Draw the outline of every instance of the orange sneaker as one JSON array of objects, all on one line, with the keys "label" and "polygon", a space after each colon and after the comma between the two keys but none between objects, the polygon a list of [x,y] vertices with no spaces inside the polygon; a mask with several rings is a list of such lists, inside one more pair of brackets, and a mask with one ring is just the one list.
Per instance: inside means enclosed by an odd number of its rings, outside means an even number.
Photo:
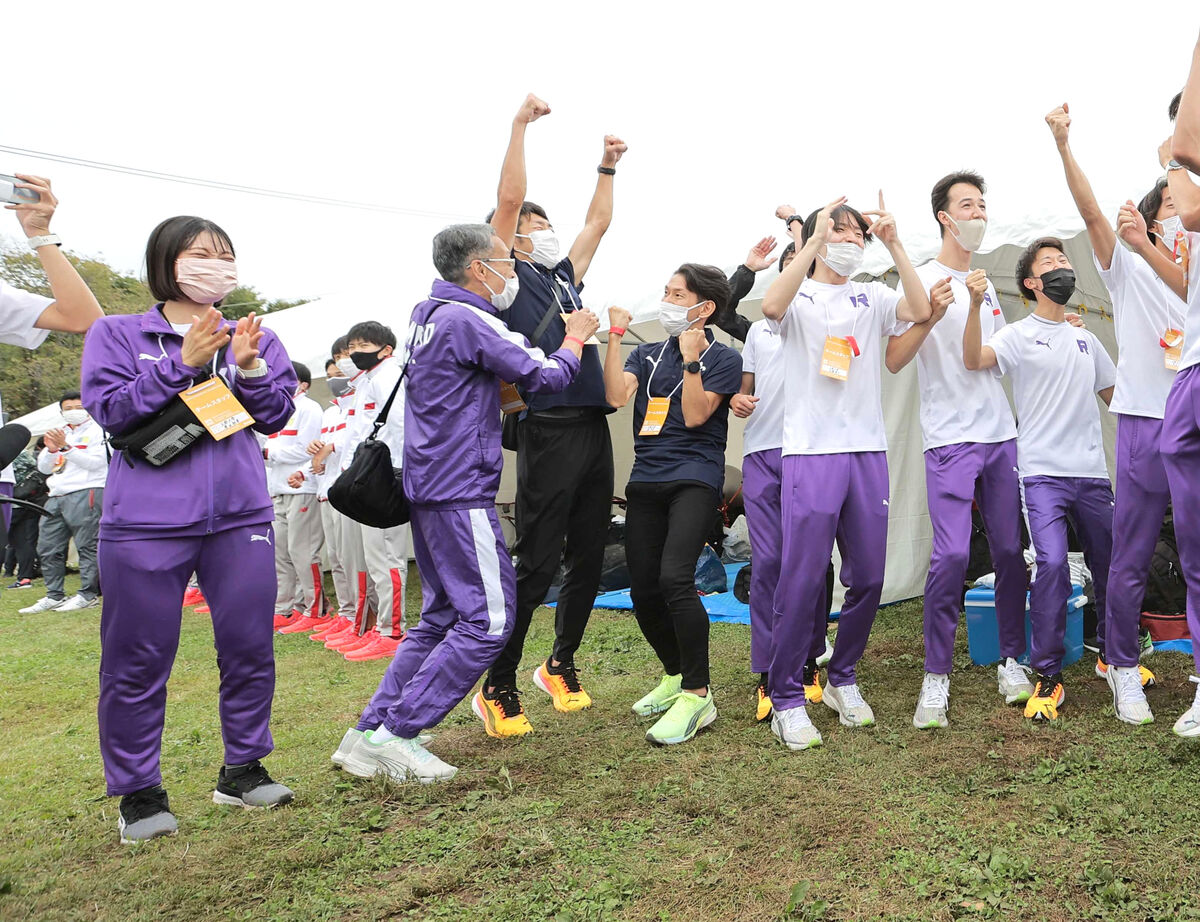
[{"label": "orange sneaker", "polygon": [[515,688],[507,687],[497,687],[492,696],[488,697],[482,689],[473,697],[472,706],[474,713],[483,721],[486,733],[491,737],[502,738],[522,736],[532,732],[533,728],[527,719]]},{"label": "orange sneaker", "polygon": [[557,671],[552,671],[548,660],[536,669],[533,677],[535,685],[551,697],[555,709],[564,713],[574,712],[590,707],[592,703],[590,696],[581,686],[578,677],[578,672],[572,663],[560,664]]},{"label": "orange sneaker", "polygon": [[363,636],[358,633],[353,621],[350,626],[345,630],[333,635],[327,639],[324,646],[328,649],[339,651],[341,647],[357,642]]},{"label": "orange sneaker", "polygon": [[394,656],[403,638],[397,639],[381,635],[372,644],[344,654],[346,660],[354,662],[390,658]]},{"label": "orange sneaker", "polygon": [[309,639],[315,642],[323,642],[331,638],[336,634],[341,632],[352,626],[352,622],[348,619],[344,617],[338,616],[329,619],[327,623],[322,626],[309,635]]},{"label": "orange sneaker", "polygon": [[344,655],[348,653],[363,649],[373,644],[378,640],[380,635],[376,631],[372,630],[364,634],[356,640],[343,644],[335,648],[336,650]]},{"label": "orange sneaker", "polygon": [[1062,682],[1061,672],[1050,676],[1038,674],[1034,694],[1025,705],[1024,716],[1030,719],[1055,721],[1058,717],[1058,710],[1065,701],[1065,692]]},{"label": "orange sneaker", "polygon": [[297,633],[310,631],[320,625],[319,620],[302,614],[301,616],[294,618],[284,626],[278,629],[278,633],[283,634]]},{"label": "orange sneaker", "polygon": [[204,598],[199,588],[191,587],[187,589],[183,598],[183,607],[190,607],[204,603]]},{"label": "orange sneaker", "polygon": [[[292,613],[286,614],[275,614],[273,621],[273,628],[277,631],[293,622],[294,618]],[[200,607],[195,610],[200,611]]]}]

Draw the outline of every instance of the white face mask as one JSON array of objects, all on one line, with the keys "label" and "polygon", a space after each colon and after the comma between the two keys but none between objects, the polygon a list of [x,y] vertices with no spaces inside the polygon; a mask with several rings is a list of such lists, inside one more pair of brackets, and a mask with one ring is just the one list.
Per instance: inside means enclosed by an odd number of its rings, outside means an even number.
[{"label": "white face mask", "polygon": [[506,277],[491,267],[488,263],[481,260],[482,265],[489,271],[501,279],[505,285],[500,292],[496,292],[485,282],[483,283],[491,295],[491,302],[499,311],[507,310],[515,300],[519,290],[519,280],[515,274],[510,277]]},{"label": "white face mask", "polygon": [[1162,229],[1161,239],[1164,245],[1170,249],[1174,248],[1178,234],[1184,230],[1180,216],[1172,216],[1158,222]]},{"label": "white face mask", "polygon": [[689,307],[665,301],[661,301],[658,316],[660,324],[669,336],[678,336],[690,328],[695,321],[687,319],[689,312],[705,302],[700,302]]},{"label": "white face mask", "polygon": [[76,427],[82,425],[89,419],[89,415],[86,410],[80,409],[64,410],[62,416],[68,424]]},{"label": "white face mask", "polygon": [[987,229],[987,220],[982,218],[957,221],[951,217],[952,226],[949,231],[963,249],[972,253],[976,252],[981,245]]},{"label": "white face mask", "polygon": [[864,254],[864,248],[854,243],[846,242],[839,242],[826,244],[826,255],[820,257],[830,270],[840,276],[849,277],[856,273],[861,266]]},{"label": "white face mask", "polygon": [[359,372],[359,370],[352,360],[348,357],[344,357],[337,359],[337,365],[342,374],[349,378],[356,376]]},{"label": "white face mask", "polygon": [[560,260],[560,244],[554,229],[533,230],[529,235],[514,235],[531,241],[532,249],[530,255],[533,261],[549,269],[553,269]]}]

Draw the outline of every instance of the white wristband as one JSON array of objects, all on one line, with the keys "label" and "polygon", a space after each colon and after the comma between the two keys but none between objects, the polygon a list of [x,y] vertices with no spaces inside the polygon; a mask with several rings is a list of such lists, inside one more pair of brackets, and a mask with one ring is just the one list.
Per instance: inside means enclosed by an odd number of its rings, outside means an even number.
[{"label": "white wristband", "polygon": [[265,360],[259,357],[255,366],[249,370],[245,370],[238,366],[237,369],[237,376],[243,378],[256,378],[268,375],[269,369]]},{"label": "white wristband", "polygon": [[32,250],[36,250],[44,246],[53,245],[61,247],[62,243],[61,237],[56,234],[48,234],[42,236],[28,237],[28,243]]}]

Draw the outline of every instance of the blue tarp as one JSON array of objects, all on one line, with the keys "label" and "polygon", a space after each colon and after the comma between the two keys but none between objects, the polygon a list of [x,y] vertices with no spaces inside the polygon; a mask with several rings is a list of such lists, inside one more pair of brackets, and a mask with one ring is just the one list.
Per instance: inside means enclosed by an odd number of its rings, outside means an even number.
[{"label": "blue tarp", "polygon": [[[727,577],[728,591],[700,597],[712,622],[750,624],[749,606],[737,600],[732,590],[737,574],[746,564],[745,562],[724,565]],[[623,610],[633,610],[629,589],[624,589],[601,594],[595,600],[594,607],[600,609]]]}]

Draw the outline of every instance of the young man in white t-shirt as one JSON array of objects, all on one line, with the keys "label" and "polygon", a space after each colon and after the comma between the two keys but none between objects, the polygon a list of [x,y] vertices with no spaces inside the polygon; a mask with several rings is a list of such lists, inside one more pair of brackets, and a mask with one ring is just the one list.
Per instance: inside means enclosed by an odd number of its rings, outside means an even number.
[{"label": "young man in white t-shirt", "polygon": [[[1182,336],[1186,305],[1144,260],[1120,245],[1069,145],[1070,109],[1065,103],[1045,116],[1062,160],[1069,189],[1087,229],[1095,264],[1111,296],[1118,349],[1117,380],[1109,411],[1117,415],[1116,475],[1112,557],[1107,589],[1105,622],[1099,625],[1100,653],[1095,670],[1110,684],[1117,718],[1134,726],[1154,722],[1143,687],[1154,684],[1154,675],[1140,664],[1139,626],[1148,573],[1171,497],[1159,448],[1164,409],[1179,361],[1179,348],[1167,348]],[[1154,246],[1165,265],[1175,270],[1174,245],[1182,227],[1164,178],[1142,200],[1139,210],[1153,228]]]},{"label": "young man in white t-shirt", "polygon": [[1061,672],[1070,581],[1067,553],[1067,517],[1073,522],[1093,577],[1098,618],[1105,618],[1105,594],[1112,542],[1113,496],[1107,470],[1096,394],[1108,405],[1116,379],[1116,368],[1102,344],[1090,331],[1069,325],[1064,308],[1075,288],[1075,276],[1060,239],[1047,237],[1035,241],[1023,251],[1016,269],[1016,287],[1036,298],[1035,312],[995,332],[984,345],[980,318],[987,282],[981,269],[966,277],[972,300],[963,338],[963,362],[969,370],[991,370],[997,377],[1006,374],[1011,378],[1018,425],[1018,462],[1029,529],[1036,556],[1037,573],[1030,591],[1031,663],[1037,672],[1034,692],[1023,711],[1027,718],[1055,720],[1065,697]]},{"label": "young man in white t-shirt", "polygon": [[[1193,703],[1175,723],[1173,731],[1181,737],[1200,737],[1200,645],[1194,638],[1200,638],[1200,411],[1200,278],[1200,258],[1188,257],[1186,273],[1163,255],[1149,238],[1145,218],[1130,202],[1122,207],[1118,222],[1118,232],[1188,306],[1184,326],[1185,335],[1177,373],[1166,402],[1159,447],[1166,472],[1172,500],[1175,533],[1183,577],[1187,587],[1187,618],[1197,675],[1191,680],[1198,684]],[[1195,187],[1183,168],[1168,162],[1167,182],[1177,203]],[[1189,254],[1195,254],[1200,246],[1200,234],[1188,232],[1184,239]]]},{"label": "young man in white t-shirt", "polygon": [[[1027,574],[1021,543],[1016,428],[1008,400],[998,379],[969,372],[963,362],[962,339],[972,300],[967,285],[973,253],[979,249],[986,229],[985,181],[976,172],[960,171],[941,178],[932,189],[931,204],[943,238],[938,257],[915,270],[926,286],[948,285],[953,299],[945,312],[889,341],[887,356],[888,370],[895,372],[917,356],[928,505],[934,535],[924,599],[925,675],[912,723],[919,729],[946,727],[953,652],[970,550],[973,502],[978,500],[996,573],[995,608],[1002,661],[996,670],[999,689],[1008,704],[1025,703],[1034,689],[1018,659],[1025,651],[1024,615]],[[1006,324],[994,286],[986,279],[980,320],[985,340]]]},{"label": "young man in white t-shirt", "polygon": [[[857,686],[855,667],[864,650],[881,596],[886,552],[889,490],[881,393],[882,337],[903,333],[908,323],[925,321],[932,315],[929,299],[900,242],[893,217],[884,210],[882,195],[872,223],[840,198],[804,221],[801,247],[793,261],[770,286],[762,302],[763,315],[780,331],[785,373],[782,500],[784,529],[781,574],[775,597],[774,651],[769,672],[774,734],[792,750],[820,745],[821,737],[806,714],[803,674],[814,634],[814,620],[824,619],[825,577],[835,538],[842,552],[843,574],[850,578],[822,700],[837,713],[844,726],[870,726],[875,718]],[[885,243],[900,274],[902,293],[878,282],[853,282],[870,236]]]}]

